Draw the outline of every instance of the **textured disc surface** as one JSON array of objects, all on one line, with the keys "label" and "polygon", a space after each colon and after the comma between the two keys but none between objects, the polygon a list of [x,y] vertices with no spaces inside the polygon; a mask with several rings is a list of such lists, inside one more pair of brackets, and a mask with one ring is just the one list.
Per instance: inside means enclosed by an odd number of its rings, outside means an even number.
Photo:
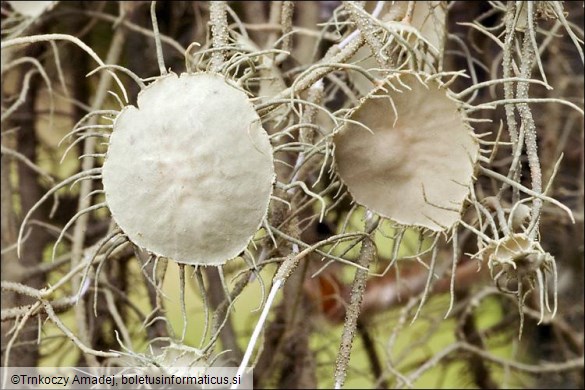
[{"label": "textured disc surface", "polygon": [[[334,135],[336,165],[338,173],[356,202],[387,218],[404,225],[417,226],[437,231],[449,228],[459,219],[463,203],[468,193],[478,152],[478,144],[457,108],[457,104],[448,98],[444,89],[440,89],[437,81],[424,85],[414,75],[405,75],[400,78],[402,84],[392,83],[403,92],[394,91],[388,87],[389,96],[381,90],[375,91],[350,115],[350,119],[360,122],[370,128],[374,134],[369,132],[362,126],[349,122]],[[391,102],[391,98],[397,113],[397,119]]]},{"label": "textured disc surface", "polygon": [[122,110],[115,122],[103,169],[103,183],[108,204],[114,219],[132,242],[154,254],[187,264],[218,265],[236,256],[245,249],[266,216],[274,178],[272,150],[268,137],[255,110],[245,94],[219,75],[205,73],[176,75],[172,73],[150,84],[138,96],[138,108],[129,106]]}]

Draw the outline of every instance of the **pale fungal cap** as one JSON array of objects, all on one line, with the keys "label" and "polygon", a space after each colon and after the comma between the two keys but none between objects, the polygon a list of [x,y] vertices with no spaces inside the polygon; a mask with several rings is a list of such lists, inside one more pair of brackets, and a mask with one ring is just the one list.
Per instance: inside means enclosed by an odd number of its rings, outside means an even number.
[{"label": "pale fungal cap", "polygon": [[484,259],[487,260],[489,266],[505,264],[512,264],[515,268],[515,262],[518,257],[530,251],[532,242],[525,236],[520,234],[516,234],[514,235],[508,236],[493,242],[484,250],[483,255]]},{"label": "pale fungal cap", "polygon": [[205,265],[219,265],[236,256],[245,249],[266,216],[275,175],[273,166],[272,147],[255,110],[245,94],[219,75],[206,73],[177,75],[172,73],[148,85],[138,96],[138,107],[127,106],[116,119],[103,169],[103,183],[108,204],[114,219],[133,243],[157,255],[167,257],[181,263]]},{"label": "pale fungal cap", "polygon": [[528,222],[532,211],[532,209],[525,204],[521,203],[516,205],[512,212],[513,212],[512,217],[512,228],[515,230],[520,229],[524,224]]},{"label": "pale fungal cap", "polygon": [[530,240],[525,234],[514,234],[492,242],[483,250],[482,255],[484,261],[487,260],[488,268],[493,271],[494,266],[503,266],[510,270],[510,267],[522,273],[526,272],[530,273],[540,268],[544,265],[545,266],[555,259],[548,253],[544,251],[538,242]]},{"label": "pale fungal cap", "polygon": [[[351,120],[359,122],[372,130],[373,134],[360,125],[348,122],[334,135],[335,157],[338,173],[356,202],[383,216],[403,225],[423,227],[435,231],[441,231],[449,228],[459,220],[463,204],[472,182],[475,164],[478,157],[479,146],[458,109],[456,102],[450,99],[437,81],[431,81],[424,85],[413,75],[402,75],[399,81],[408,86],[410,90],[394,80],[393,84],[403,92],[394,91],[386,85],[390,95],[380,89],[374,91],[348,116]],[[396,119],[391,98],[398,114]]]},{"label": "pale fungal cap", "polygon": [[10,4],[13,10],[23,15],[28,17],[35,18],[39,16],[46,11],[50,9],[58,3],[58,1],[9,1],[8,3]]},{"label": "pale fungal cap", "polygon": [[[419,64],[424,63],[423,58],[428,62],[435,63],[435,57],[431,53],[442,55],[444,48],[444,43],[446,35],[446,6],[439,1],[415,1],[412,19],[409,23],[403,21],[409,5],[407,1],[399,1],[397,2],[385,2],[380,15],[382,23],[396,34],[402,36],[412,48],[416,46],[415,55]],[[382,70],[374,70],[380,67],[367,44],[363,45],[351,58],[351,62],[372,73],[372,75],[378,77],[385,74]],[[371,81],[360,72],[348,72],[349,79],[362,96],[367,95],[374,88]],[[420,38],[426,40],[425,44],[415,45]],[[429,67],[425,64],[424,71],[430,71]],[[419,37],[411,32],[418,31]]]}]

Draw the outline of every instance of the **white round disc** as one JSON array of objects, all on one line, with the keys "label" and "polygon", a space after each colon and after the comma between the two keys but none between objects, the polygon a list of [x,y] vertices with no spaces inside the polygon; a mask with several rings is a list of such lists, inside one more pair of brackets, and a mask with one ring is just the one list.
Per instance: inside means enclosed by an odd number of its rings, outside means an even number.
[{"label": "white round disc", "polygon": [[206,265],[219,265],[236,256],[245,249],[266,216],[274,179],[272,148],[258,116],[245,93],[233,86],[220,75],[206,73],[177,75],[172,73],[155,81],[139,94],[137,107],[129,106],[122,110],[115,122],[103,170],[103,183],[107,201],[113,217],[131,241],[150,252],[182,263]]}]

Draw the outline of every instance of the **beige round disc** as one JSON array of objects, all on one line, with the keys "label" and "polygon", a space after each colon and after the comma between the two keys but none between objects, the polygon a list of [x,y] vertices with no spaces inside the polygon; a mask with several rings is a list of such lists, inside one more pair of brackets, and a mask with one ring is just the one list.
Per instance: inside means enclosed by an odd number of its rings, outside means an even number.
[{"label": "beige round disc", "polygon": [[[389,96],[381,90],[375,91],[350,115],[350,119],[362,123],[373,131],[373,135],[362,126],[349,122],[334,135],[335,159],[338,173],[356,202],[387,218],[404,225],[417,226],[437,231],[450,228],[459,218],[463,203],[468,194],[478,153],[478,144],[457,108],[456,103],[447,97],[446,92],[434,81],[424,85],[414,75],[403,75],[400,80],[411,90],[395,81],[393,84],[403,92],[398,92],[388,88]],[[394,104],[397,113],[396,117],[390,98]]]}]

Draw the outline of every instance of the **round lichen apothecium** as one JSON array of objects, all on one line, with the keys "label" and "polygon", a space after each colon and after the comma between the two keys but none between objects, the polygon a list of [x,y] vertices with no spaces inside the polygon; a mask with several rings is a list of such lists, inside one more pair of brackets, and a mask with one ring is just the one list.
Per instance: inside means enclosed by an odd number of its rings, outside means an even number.
[{"label": "round lichen apothecium", "polygon": [[447,91],[436,81],[422,82],[414,75],[400,75],[400,82],[390,79],[397,91],[386,85],[386,90],[379,88],[363,99],[359,107],[349,114],[349,121],[334,135],[336,170],[356,202],[383,216],[403,225],[420,227],[436,231],[446,230],[459,220],[464,201],[469,192],[479,151],[478,143],[457,107],[457,103],[447,96]]},{"label": "round lichen apothecium", "polygon": [[258,116],[245,93],[235,87],[221,75],[206,73],[176,75],[172,73],[158,79],[143,90],[138,97],[138,108],[131,106],[124,108],[115,121],[103,169],[103,183],[107,202],[114,219],[132,242],[154,254],[188,264],[219,265],[236,256],[245,249],[266,216],[274,179],[272,148]]}]

